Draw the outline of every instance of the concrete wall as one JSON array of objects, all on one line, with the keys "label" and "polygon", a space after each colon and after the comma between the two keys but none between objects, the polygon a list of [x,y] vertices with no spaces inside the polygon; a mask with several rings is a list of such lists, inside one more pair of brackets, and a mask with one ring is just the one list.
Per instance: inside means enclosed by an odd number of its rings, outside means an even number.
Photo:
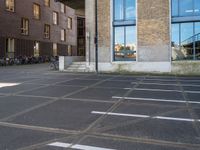
[{"label": "concrete wall", "polygon": [[88,65],[93,62],[94,64],[95,60],[95,45],[94,41],[95,35],[95,0],[85,0],[85,15],[86,21],[85,19],[86,23],[86,60],[89,64]]},{"label": "concrete wall", "polygon": [[170,55],[171,57],[170,49],[171,45],[170,38],[170,5],[169,0],[137,0],[137,25],[138,53],[138,61],[141,62],[161,62],[170,61]]},{"label": "concrete wall", "polygon": [[200,75],[200,61],[173,61],[172,64],[172,72],[173,74],[182,75]]}]

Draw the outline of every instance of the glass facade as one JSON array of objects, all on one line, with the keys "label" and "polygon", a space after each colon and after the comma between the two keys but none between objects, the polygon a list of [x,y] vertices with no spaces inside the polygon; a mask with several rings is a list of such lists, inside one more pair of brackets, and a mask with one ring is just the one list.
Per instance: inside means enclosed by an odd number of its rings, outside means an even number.
[{"label": "glass facade", "polygon": [[[193,16],[200,16],[200,1],[198,0],[172,0],[172,30],[171,28],[172,34],[172,60],[200,60],[200,20],[196,19],[195,18],[195,22]],[[176,21],[177,18],[182,21]]]},{"label": "glass facade", "polygon": [[136,36],[135,19],[136,15],[135,8],[135,0],[114,0],[114,19],[113,23],[114,41],[114,60],[117,61],[135,61],[136,59]]}]

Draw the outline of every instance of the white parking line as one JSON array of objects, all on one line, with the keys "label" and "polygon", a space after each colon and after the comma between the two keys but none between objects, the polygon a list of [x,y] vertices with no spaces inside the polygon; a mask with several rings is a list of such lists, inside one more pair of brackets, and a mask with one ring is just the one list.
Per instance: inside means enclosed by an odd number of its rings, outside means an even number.
[{"label": "white parking line", "polygon": [[[109,112],[108,112],[93,111],[90,113],[95,114],[103,115],[118,116],[130,117],[143,118],[147,118],[156,119],[165,120],[178,121],[193,122],[195,121],[195,119],[181,118],[168,117],[160,116],[154,116],[152,117],[148,115],[132,114],[117,113]],[[200,119],[196,120],[196,121],[200,122]]]},{"label": "white parking line", "polygon": [[160,102],[164,102],[179,103],[185,103],[196,104],[200,104],[200,102],[196,101],[189,101],[177,100],[173,100],[159,99],[144,98],[138,98],[128,97],[124,97],[112,96],[113,99],[121,99],[132,100],[143,101],[147,101]]},{"label": "white parking line", "polygon": [[90,146],[77,144],[73,145],[69,143],[55,142],[54,143],[48,144],[48,146],[52,146],[66,148],[70,147],[71,148],[81,150],[116,150],[114,149],[102,148],[100,147]]}]

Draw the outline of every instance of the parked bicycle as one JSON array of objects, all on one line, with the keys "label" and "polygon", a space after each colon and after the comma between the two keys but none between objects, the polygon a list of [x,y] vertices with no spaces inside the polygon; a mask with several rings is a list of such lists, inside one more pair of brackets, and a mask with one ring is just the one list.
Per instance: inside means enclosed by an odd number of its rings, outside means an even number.
[{"label": "parked bicycle", "polygon": [[52,70],[59,70],[59,61],[58,56],[54,56],[56,57],[51,57],[50,64],[49,65],[49,69]]}]

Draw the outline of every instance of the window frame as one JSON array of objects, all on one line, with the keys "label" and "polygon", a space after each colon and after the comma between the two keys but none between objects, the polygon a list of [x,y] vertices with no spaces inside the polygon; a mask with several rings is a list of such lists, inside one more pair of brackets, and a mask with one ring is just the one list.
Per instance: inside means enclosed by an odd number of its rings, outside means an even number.
[{"label": "window frame", "polygon": [[67,20],[67,28],[70,30],[72,30],[72,25],[73,24],[72,20],[73,22],[72,17],[68,17]]},{"label": "window frame", "polygon": [[[39,4],[35,3],[33,3],[33,18],[37,20],[40,20],[41,18],[41,6]],[[39,9],[38,8],[39,14],[38,16],[34,15],[36,14],[35,11],[35,7],[36,5]]]},{"label": "window frame", "polygon": [[51,1],[52,0],[44,0],[44,4],[46,7],[50,7],[51,3],[50,5]]},{"label": "window frame", "polygon": [[[65,42],[66,40],[66,31],[63,27],[63,29],[61,29],[61,38],[60,38],[62,42]],[[63,36],[62,34],[62,30],[64,34]],[[64,37],[64,38],[63,39],[63,37]]]},{"label": "window frame", "polygon": [[[8,6],[7,8],[7,1],[10,2],[11,0],[5,0],[5,7],[6,11],[13,12],[15,12],[15,7],[16,3],[15,5],[16,1],[14,0],[12,0],[13,2],[13,6]],[[10,3],[9,2],[9,4],[10,4]]]},{"label": "window frame", "polygon": [[[59,13],[57,11],[53,11],[53,25],[59,25]],[[54,21],[55,17],[54,19],[54,14],[57,14],[55,15],[56,17],[56,23],[54,22],[55,20]]]},{"label": "window frame", "polygon": [[[135,56],[136,54],[136,59],[134,60],[116,60],[115,55],[115,28],[119,27],[123,27],[124,29],[125,32],[126,28],[128,26],[135,26],[135,29],[137,29],[136,22],[136,18],[137,12],[135,15],[134,19],[127,19],[126,21],[125,9],[126,11],[125,7],[126,9],[125,4],[126,6],[126,0],[123,0],[123,19],[119,20],[115,20],[115,1],[117,0],[112,0],[113,4],[112,5],[113,9],[112,10],[113,15],[112,20],[112,28],[113,28],[112,30],[113,34],[112,32],[113,37],[112,46],[112,60],[115,62],[133,62],[137,61],[137,39],[136,42],[136,52]],[[126,31],[125,33],[124,31],[124,39],[125,43],[124,44],[126,43]],[[137,0],[135,0],[135,11],[136,13],[136,8]],[[137,38],[137,33],[135,36],[136,40]]]},{"label": "window frame", "polygon": [[[50,39],[51,33],[51,26],[48,24],[44,24],[44,39]],[[48,30],[45,29],[49,28],[48,29]],[[48,32],[47,33],[47,31],[48,31]]]},{"label": "window frame", "polygon": [[[23,18],[21,18],[21,34],[27,36],[29,35],[29,27],[30,25],[29,25],[29,19],[28,18],[25,18],[23,17]],[[26,27],[26,20],[28,22],[28,26]],[[23,26],[24,24],[23,23],[25,22],[25,29],[24,26]],[[23,21],[25,21],[23,22]]]}]

